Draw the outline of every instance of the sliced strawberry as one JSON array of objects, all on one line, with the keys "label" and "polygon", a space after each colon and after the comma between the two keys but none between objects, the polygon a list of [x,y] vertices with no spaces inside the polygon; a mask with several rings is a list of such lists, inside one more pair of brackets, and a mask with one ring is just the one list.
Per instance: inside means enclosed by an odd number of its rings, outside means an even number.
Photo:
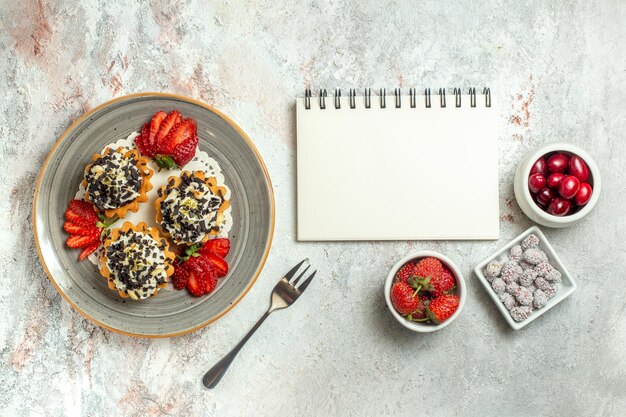
[{"label": "sliced strawberry", "polygon": [[154,146],[149,146],[148,142],[150,125],[148,122],[142,128],[140,135],[135,138],[135,143],[140,152],[144,155],[151,157],[155,156],[156,150]]},{"label": "sliced strawberry", "polygon": [[65,214],[66,220],[71,223],[81,227],[90,227],[94,226],[94,223],[90,220],[84,218],[72,211],[68,209]]},{"label": "sliced strawberry", "polygon": [[157,134],[156,140],[157,144],[163,143],[162,141],[168,134],[173,127],[177,125],[182,122],[182,117],[180,113],[176,109],[168,114],[161,124],[159,130]]},{"label": "sliced strawberry", "polygon": [[64,230],[68,233],[72,235],[80,235],[84,236],[93,234],[99,229],[96,227],[86,227],[77,225],[71,222],[66,221],[64,224]]},{"label": "sliced strawberry", "polygon": [[79,235],[71,235],[66,241],[67,246],[71,248],[76,248],[89,246],[96,243],[100,243],[100,235],[99,231],[92,235],[83,236]]},{"label": "sliced strawberry", "polygon": [[68,208],[65,213],[65,216],[68,221],[78,226],[87,227],[91,227],[95,226],[99,219],[95,211],[94,205],[90,202],[79,200],[71,200]]},{"label": "sliced strawberry", "polygon": [[146,143],[149,137],[150,127],[150,123],[145,123],[142,128],[140,135],[140,136],[136,138],[139,139],[143,142],[141,143]]},{"label": "sliced strawberry", "polygon": [[82,200],[74,199],[69,202],[69,209],[74,212],[78,214],[87,218],[93,219],[96,222],[98,218],[94,204],[88,201]]},{"label": "sliced strawberry", "polygon": [[98,241],[84,248],[81,252],[79,256],[79,260],[81,261],[88,257],[91,253],[95,252],[100,245],[100,240],[98,240]]},{"label": "sliced strawberry", "polygon": [[203,257],[199,256],[191,256],[184,264],[186,268],[190,271],[194,271],[200,275],[204,275],[206,271],[212,268],[211,264],[208,260]]},{"label": "sliced strawberry", "polygon": [[181,289],[186,288],[189,276],[189,272],[185,266],[177,262],[173,275],[173,284],[176,289]]},{"label": "sliced strawberry", "polygon": [[172,150],[172,157],[176,164],[181,167],[188,163],[195,156],[196,150],[198,143],[198,139],[197,135],[192,136],[194,137],[189,138],[177,146]]},{"label": "sliced strawberry", "polygon": [[218,277],[224,277],[228,272],[228,265],[226,261],[221,257],[217,255],[210,251],[205,252],[200,258],[195,259],[206,259],[212,265],[216,272]]},{"label": "sliced strawberry", "polygon": [[218,282],[218,278],[217,273],[212,267],[211,269],[207,270],[204,277],[205,277],[206,285],[205,290],[205,294],[210,294],[216,287]]},{"label": "sliced strawberry", "polygon": [[190,269],[186,287],[192,295],[196,296],[200,296],[204,295],[207,287],[206,280],[204,276],[197,273],[193,270]]},{"label": "sliced strawberry", "polygon": [[77,226],[84,227],[88,228],[95,227],[99,219],[84,216],[75,212],[70,209],[68,209],[65,214],[66,220],[71,223],[75,224]]},{"label": "sliced strawberry", "polygon": [[226,238],[217,238],[215,239],[208,240],[198,252],[204,255],[208,250],[219,256],[225,259],[230,250],[230,240]]},{"label": "sliced strawberry", "polygon": [[92,227],[87,227],[78,225],[74,223],[67,221],[65,221],[63,226],[64,230],[69,234],[74,235],[87,235],[91,234],[92,230],[91,231]]},{"label": "sliced strawberry", "polygon": [[158,153],[163,154],[170,155],[176,146],[180,145],[186,140],[196,135],[196,124],[194,120],[189,118],[184,120],[169,131],[168,135],[158,143]]},{"label": "sliced strawberry", "polygon": [[155,114],[151,120],[149,130],[148,137],[144,144],[148,148],[152,148],[156,144],[158,132],[163,121],[167,117],[167,113],[160,111]]}]

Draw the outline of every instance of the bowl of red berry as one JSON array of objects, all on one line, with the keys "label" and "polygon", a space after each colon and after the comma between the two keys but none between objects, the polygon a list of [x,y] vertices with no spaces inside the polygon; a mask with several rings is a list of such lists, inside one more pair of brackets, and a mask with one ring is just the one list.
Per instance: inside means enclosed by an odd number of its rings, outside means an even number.
[{"label": "bowl of red berry", "polygon": [[577,223],[590,213],[596,204],[600,195],[601,183],[599,168],[592,157],[585,151],[573,145],[565,143],[554,143],[543,145],[529,152],[519,163],[514,180],[514,190],[517,202],[524,213],[532,220],[544,226],[558,228],[570,226]]},{"label": "bowl of red berry", "polygon": [[405,327],[416,332],[433,332],[447,326],[460,314],[465,301],[466,289],[463,277],[459,269],[449,258],[436,252],[428,251],[420,251],[408,255],[395,264],[387,277],[384,288],[386,302],[393,316]]}]

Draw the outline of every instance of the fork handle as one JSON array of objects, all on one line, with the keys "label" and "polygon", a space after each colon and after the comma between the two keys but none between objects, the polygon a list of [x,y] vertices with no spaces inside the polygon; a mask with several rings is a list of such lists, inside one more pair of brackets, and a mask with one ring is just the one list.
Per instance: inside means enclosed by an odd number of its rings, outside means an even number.
[{"label": "fork handle", "polygon": [[218,362],[204,375],[203,380],[204,386],[210,389],[216,387],[226,372],[228,368],[243,346],[260,326],[273,310],[270,309],[262,316],[252,328],[234,348]]}]

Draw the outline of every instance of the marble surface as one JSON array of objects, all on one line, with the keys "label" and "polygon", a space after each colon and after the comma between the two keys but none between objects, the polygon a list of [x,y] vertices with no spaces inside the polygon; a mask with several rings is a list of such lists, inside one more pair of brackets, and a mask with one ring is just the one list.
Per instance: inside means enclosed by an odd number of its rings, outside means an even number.
[{"label": "marble surface", "polygon": [[[441,2],[321,1],[103,1],[0,1],[0,82],[3,98],[0,104],[0,218],[0,286],[1,416],[105,416],[348,415],[431,416],[472,415],[539,416],[559,415],[620,416],[626,407],[626,228],[624,187],[626,147],[626,48],[626,2],[618,0]],[[114,334],[91,324],[70,308],[49,283],[35,253],[30,214],[35,177],[56,138],[81,114],[108,99],[139,91],[169,91],[204,100],[232,117],[253,139],[265,159],[276,189],[277,223],[273,248],[261,278],[239,305],[213,325],[190,335],[166,340],[140,340]],[[295,128],[294,97],[306,88],[482,86],[487,83],[500,100],[501,240],[492,242],[296,243],[295,238]],[[517,161],[526,150],[552,140],[570,141],[588,150],[599,161],[604,177],[603,194],[594,212],[581,224],[566,230],[543,229],[580,286],[578,292],[520,332],[511,331],[471,271],[476,263],[532,224],[515,204],[511,182]],[[437,249],[456,261],[467,278],[468,298],[463,314],[444,331],[427,335],[412,334],[396,323],[384,304],[382,285],[389,268],[398,258],[415,249]],[[308,255],[320,272],[304,297],[290,309],[272,315],[243,350],[217,389],[210,391],[201,387],[200,375],[234,345],[267,307],[272,286],[289,265]]]}]

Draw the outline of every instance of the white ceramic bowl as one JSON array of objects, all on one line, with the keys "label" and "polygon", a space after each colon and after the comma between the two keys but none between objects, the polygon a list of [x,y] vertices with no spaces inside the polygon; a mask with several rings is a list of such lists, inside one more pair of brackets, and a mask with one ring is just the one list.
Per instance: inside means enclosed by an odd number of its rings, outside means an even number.
[{"label": "white ceramic bowl", "polygon": [[[572,144],[566,143],[551,143],[546,145],[542,145],[534,149],[525,155],[520,162],[515,173],[514,184],[514,190],[516,199],[523,212],[533,221],[544,226],[556,228],[568,227],[579,222],[592,211],[599,198],[601,190],[601,181],[599,168],[594,159],[585,151]],[[538,158],[548,153],[558,151],[568,154],[575,154],[582,158],[586,163],[590,171],[590,177],[589,182],[593,189],[592,196],[588,203],[578,211],[570,215],[558,217],[550,214],[542,210],[533,200],[528,185],[528,178],[532,167]]]},{"label": "white ceramic bowl", "polygon": [[[459,269],[448,257],[433,251],[418,251],[408,255],[396,263],[390,271],[388,276],[385,282],[384,289],[385,300],[390,311],[400,324],[411,330],[424,333],[437,331],[447,326],[459,316],[464,305],[466,296],[466,286],[462,275]],[[438,259],[449,268],[455,278],[457,287],[455,291],[459,298],[459,306],[453,315],[441,324],[435,324],[411,322],[398,313],[393,306],[391,301],[390,294],[394,278],[398,270],[405,264],[411,261],[415,261],[426,257],[433,257]]]},{"label": "white ceramic bowl", "polygon": [[[518,330],[522,328],[545,313],[550,309],[573,293],[576,290],[577,286],[553,248],[550,244],[545,236],[537,226],[533,226],[518,236],[505,246],[484,260],[475,267],[474,272],[481,282],[489,295],[496,304],[498,308],[508,323],[513,329]],[[504,255],[508,256],[510,248],[518,244],[527,236],[533,232],[539,239],[539,248],[545,252],[551,265],[556,269],[560,271],[562,281],[559,285],[558,292],[543,308],[533,311],[527,319],[521,322],[514,321],[509,312],[493,289],[491,285],[484,275],[483,271],[486,265],[493,260],[499,258]]]}]

